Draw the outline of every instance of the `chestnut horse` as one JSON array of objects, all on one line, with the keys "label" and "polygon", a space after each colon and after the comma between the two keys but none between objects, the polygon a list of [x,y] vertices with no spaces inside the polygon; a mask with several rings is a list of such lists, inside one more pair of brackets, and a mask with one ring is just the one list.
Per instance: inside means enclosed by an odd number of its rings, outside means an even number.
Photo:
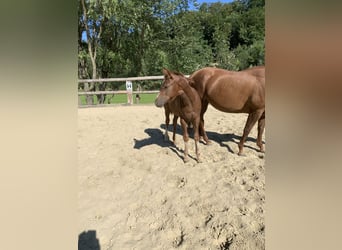
[{"label": "chestnut horse", "polygon": [[[192,86],[196,89],[202,101],[201,122],[204,127],[204,114],[206,111],[209,103],[218,110],[231,113],[247,113],[249,114],[244,128],[242,137],[238,145],[239,149],[238,155],[243,155],[243,147],[247,137],[254,125],[258,120],[258,132],[256,145],[260,148],[260,152],[264,152],[264,147],[262,141],[262,136],[265,125],[265,66],[257,66],[241,71],[230,71],[217,68],[207,67],[194,72],[190,77]],[[204,134],[203,136],[205,141],[209,142],[208,137]]]},{"label": "chestnut horse", "polygon": [[[169,103],[168,103],[164,105],[165,115],[165,122],[166,126],[165,129],[164,140],[167,141],[169,140],[168,131],[168,129],[170,121],[170,114],[172,113],[169,106]],[[176,140],[176,131],[178,116],[174,114],[173,121],[173,133],[172,140],[175,144]],[[188,127],[190,128],[194,128],[193,127],[192,123],[188,123]],[[201,130],[200,133],[202,133]]]},{"label": "chestnut horse", "polygon": [[[195,142],[196,158],[198,162],[200,162],[199,151],[198,147],[199,137],[200,122],[201,106],[201,100],[196,90],[190,86],[189,79],[183,75],[179,73],[170,71],[163,68],[164,80],[161,86],[160,91],[155,101],[155,105],[158,107],[165,107],[171,112],[175,115],[174,120],[174,130],[177,123],[177,118],[180,117],[181,124],[183,132],[183,138],[185,146],[184,149],[184,162],[188,162],[188,147],[189,135],[187,129],[187,124],[191,122],[194,128],[194,138]],[[168,119],[168,113],[165,109],[166,119]],[[205,131],[203,127],[201,127],[201,131]]]}]

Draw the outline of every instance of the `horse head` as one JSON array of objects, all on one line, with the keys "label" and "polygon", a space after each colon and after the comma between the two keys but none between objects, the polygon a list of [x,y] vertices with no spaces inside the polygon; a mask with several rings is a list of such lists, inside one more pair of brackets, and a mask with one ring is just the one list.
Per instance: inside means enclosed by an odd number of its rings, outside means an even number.
[{"label": "horse head", "polygon": [[184,93],[182,89],[188,84],[188,81],[183,74],[176,72],[172,72],[167,69],[163,69],[164,80],[161,86],[160,91],[155,101],[155,105],[158,107],[162,107],[170,101],[174,100],[176,97],[183,93]]}]

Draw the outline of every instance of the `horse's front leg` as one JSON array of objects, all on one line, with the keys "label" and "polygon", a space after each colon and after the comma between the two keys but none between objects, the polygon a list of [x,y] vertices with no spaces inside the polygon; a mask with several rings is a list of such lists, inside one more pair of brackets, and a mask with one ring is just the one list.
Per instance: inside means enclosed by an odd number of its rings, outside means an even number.
[{"label": "horse's front leg", "polygon": [[168,131],[169,123],[170,119],[169,115],[170,117],[170,112],[169,108],[165,105],[164,107],[165,113],[165,127],[166,125],[165,130],[164,137],[164,141],[168,141],[169,140]]},{"label": "horse's front leg", "polygon": [[176,130],[177,124],[178,116],[174,115],[173,122],[173,137],[172,138],[175,145],[176,141],[176,136],[175,138],[176,134]]},{"label": "horse's front leg", "polygon": [[202,119],[200,119],[199,126],[199,134],[203,137],[203,141],[204,140],[206,145],[211,145],[211,141],[209,140],[205,130],[204,127],[204,120]]},{"label": "horse's front leg", "polygon": [[183,132],[184,148],[184,162],[188,162],[189,161],[188,152],[188,147],[189,135],[187,129],[187,124],[185,120],[181,118],[181,124]]}]

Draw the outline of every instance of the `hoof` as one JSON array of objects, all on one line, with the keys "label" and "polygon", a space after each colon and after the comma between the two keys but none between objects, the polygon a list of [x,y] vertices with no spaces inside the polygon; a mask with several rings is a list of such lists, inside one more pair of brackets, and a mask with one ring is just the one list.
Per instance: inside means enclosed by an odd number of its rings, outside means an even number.
[{"label": "hoof", "polygon": [[244,156],[242,157],[246,156],[246,154],[242,152],[238,152],[239,157],[240,156]]},{"label": "hoof", "polygon": [[264,145],[261,143],[257,144],[257,145],[259,148],[259,152],[264,153],[265,153]]},{"label": "hoof", "polygon": [[184,157],[183,161],[185,162],[183,163],[188,163],[189,162],[189,158],[188,157]]},{"label": "hoof", "polygon": [[202,159],[198,158],[197,159],[197,163],[202,163],[203,162]]}]

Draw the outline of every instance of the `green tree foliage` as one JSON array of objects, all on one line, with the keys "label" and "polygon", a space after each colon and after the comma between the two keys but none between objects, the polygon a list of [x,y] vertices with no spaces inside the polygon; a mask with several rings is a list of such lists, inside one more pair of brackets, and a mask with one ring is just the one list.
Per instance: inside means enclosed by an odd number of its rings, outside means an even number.
[{"label": "green tree foliage", "polygon": [[[93,52],[96,52],[96,76],[101,78],[149,75],[160,75],[163,67],[189,74],[198,69],[207,66],[214,66],[231,70],[241,70],[252,66],[264,64],[264,26],[264,0],[241,0],[228,3],[197,4],[196,0],[83,0],[87,8],[87,24],[90,30],[85,40],[85,32],[86,26],[80,0],[79,15],[78,43],[79,65],[79,78],[89,78],[93,77],[92,57],[89,53],[88,43],[91,43]],[[118,89],[120,83],[108,83],[100,88],[104,89]],[[146,89],[156,89],[156,83],[146,82],[142,84]],[[191,6],[197,6],[195,10],[189,8]]]}]

